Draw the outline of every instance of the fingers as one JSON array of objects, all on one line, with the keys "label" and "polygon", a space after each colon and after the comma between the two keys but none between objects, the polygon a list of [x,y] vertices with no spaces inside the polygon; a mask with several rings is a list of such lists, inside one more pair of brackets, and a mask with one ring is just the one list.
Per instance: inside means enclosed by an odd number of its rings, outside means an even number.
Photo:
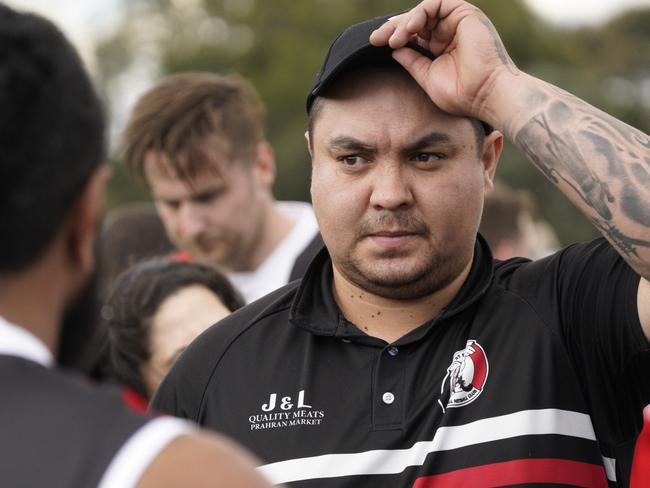
[{"label": "fingers", "polygon": [[[407,42],[415,34],[419,35],[422,39],[429,39],[431,30],[429,27],[429,18],[425,9],[418,6],[411,10],[409,13],[408,19],[403,19],[398,27],[398,32],[403,32],[406,37],[407,35]],[[403,47],[406,43],[406,42],[402,43],[402,36],[398,37],[394,35],[389,40],[389,44],[393,49]],[[399,31],[400,26],[404,26],[402,31]],[[435,16],[430,19],[435,20]]]},{"label": "fingers", "polygon": [[402,65],[416,82],[426,90],[427,81],[429,70],[431,66],[431,60],[425,56],[410,48],[400,48],[393,51],[392,55],[395,60]]},{"label": "fingers", "polygon": [[406,15],[406,13],[391,18],[380,27],[373,32],[370,37],[370,43],[376,46],[382,46],[388,44],[388,40],[393,34],[398,23],[398,19]]},{"label": "fingers", "polygon": [[[453,32],[458,22],[448,22],[448,17],[457,17],[454,12],[465,10],[472,6],[461,0],[425,0],[409,11],[392,18],[371,34],[370,41],[375,46],[388,45],[394,49],[403,47],[416,36],[427,41],[435,37],[443,44],[453,38]],[[446,25],[444,32],[438,32],[439,25]],[[441,34],[452,37],[448,39],[441,39]]]},{"label": "fingers", "polygon": [[[407,12],[391,18],[371,34],[370,39],[370,43],[377,46],[388,45],[394,49],[405,46],[415,35],[419,35],[424,39],[429,39],[431,29],[427,25],[430,19],[425,9],[420,5]],[[435,17],[431,18],[435,21]]]}]

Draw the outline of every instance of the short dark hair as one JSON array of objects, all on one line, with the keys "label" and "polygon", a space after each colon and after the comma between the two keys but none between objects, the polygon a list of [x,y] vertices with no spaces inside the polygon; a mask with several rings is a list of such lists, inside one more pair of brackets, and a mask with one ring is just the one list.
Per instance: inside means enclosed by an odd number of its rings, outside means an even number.
[{"label": "short dark hair", "polygon": [[175,261],[169,258],[156,258],[135,264],[116,279],[111,293],[102,311],[108,345],[109,377],[132,388],[145,398],[149,398],[143,378],[142,368],[151,356],[149,336],[152,318],[162,303],[170,296],[181,289],[194,285],[202,285],[212,291],[230,311],[235,311],[244,305],[243,299],[225,276],[214,268],[199,264]]},{"label": "short dark hair", "polygon": [[22,13],[0,4],[0,233],[0,274],[20,271],[35,261],[45,251],[63,222],[75,200],[105,155],[104,120],[102,105],[76,51],[52,23],[37,15]]}]

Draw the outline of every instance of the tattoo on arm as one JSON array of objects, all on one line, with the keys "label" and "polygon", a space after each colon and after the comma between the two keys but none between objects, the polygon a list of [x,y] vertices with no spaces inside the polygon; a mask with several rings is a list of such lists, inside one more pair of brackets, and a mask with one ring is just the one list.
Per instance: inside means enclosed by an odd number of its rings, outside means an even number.
[{"label": "tattoo on arm", "polygon": [[554,183],[562,188],[582,209],[600,231],[619,251],[624,258],[643,276],[650,277],[650,137],[612,117],[595,109],[577,98],[555,87],[548,87],[530,95],[529,99],[534,102],[539,111],[514,134],[514,142],[525,155]]},{"label": "tattoo on arm", "polygon": [[510,57],[505,48],[496,29],[487,17],[481,18],[481,22],[489,29],[492,35],[495,49],[503,65],[507,68],[509,72],[516,76],[518,76],[520,73],[516,66]]}]

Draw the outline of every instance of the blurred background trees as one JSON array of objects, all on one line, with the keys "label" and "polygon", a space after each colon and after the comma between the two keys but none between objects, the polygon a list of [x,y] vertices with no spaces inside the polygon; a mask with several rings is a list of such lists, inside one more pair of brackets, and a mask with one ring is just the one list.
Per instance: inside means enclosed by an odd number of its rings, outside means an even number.
[{"label": "blurred background trees", "polygon": [[[141,79],[155,79],[176,71],[201,70],[223,73],[239,72],[254,83],[266,103],[268,111],[267,135],[276,152],[278,172],[275,194],[280,199],[309,200],[310,164],[303,137],[306,124],[304,99],[332,39],[348,25],[376,16],[409,8],[414,2],[397,0],[132,0],[125,23],[117,35],[99,47],[100,77],[107,96],[114,97]],[[650,8],[628,12],[599,27],[572,29],[561,29],[545,23],[534,15],[521,0],[476,0],[476,4],[492,19],[514,61],[524,70],[562,87],[645,132],[650,132]],[[509,186],[529,189],[534,195],[542,216],[553,225],[563,243],[588,239],[597,234],[592,226],[511,146],[507,144],[497,177]],[[114,176],[110,189],[109,206],[149,198],[146,189],[126,174],[121,164],[119,152],[114,152]]]}]

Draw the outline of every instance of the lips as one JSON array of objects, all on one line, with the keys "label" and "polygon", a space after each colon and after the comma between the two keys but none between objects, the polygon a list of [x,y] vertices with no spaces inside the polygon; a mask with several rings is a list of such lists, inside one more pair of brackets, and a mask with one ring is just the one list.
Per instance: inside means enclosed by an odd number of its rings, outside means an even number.
[{"label": "lips", "polygon": [[382,229],[370,229],[365,232],[365,237],[382,237],[393,238],[407,236],[411,236],[420,235],[423,233],[417,229],[409,228],[386,228]]},{"label": "lips", "polygon": [[384,231],[375,231],[368,234],[369,237],[400,237],[407,236],[416,235],[419,233],[409,230],[386,230]]},{"label": "lips", "polygon": [[396,249],[407,245],[419,236],[419,234],[409,230],[391,230],[375,231],[367,235],[367,237],[373,244],[381,248],[388,249]]}]

